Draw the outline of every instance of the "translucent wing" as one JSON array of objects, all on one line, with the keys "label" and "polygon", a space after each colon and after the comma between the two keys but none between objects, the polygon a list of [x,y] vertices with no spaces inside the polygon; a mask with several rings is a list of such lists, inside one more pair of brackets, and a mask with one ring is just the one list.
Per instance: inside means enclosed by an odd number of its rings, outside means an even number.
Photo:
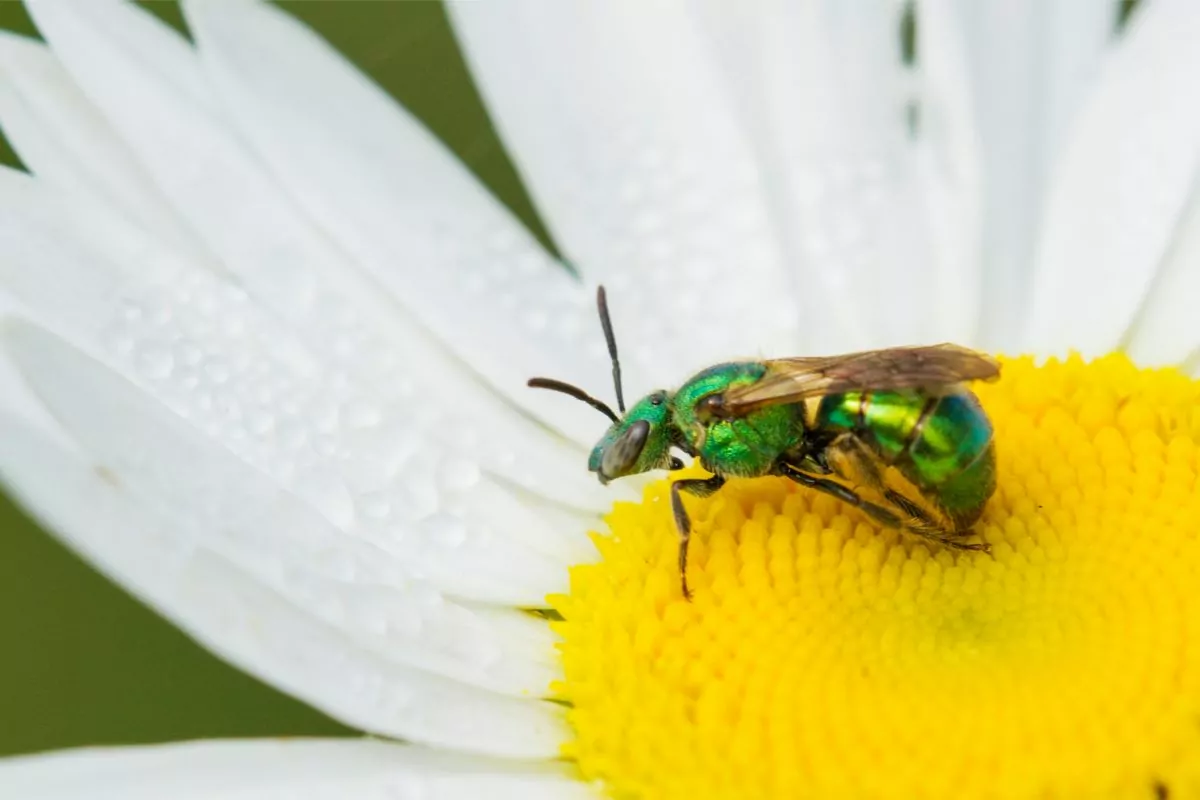
[{"label": "translucent wing", "polygon": [[823,357],[808,357],[768,360],[768,372],[757,383],[732,388],[724,394],[720,412],[723,416],[739,417],[766,406],[800,401],[806,398],[857,390],[889,390],[920,389],[932,391],[968,381],[993,379],[999,376],[1000,365],[987,355],[953,344],[894,348]]}]

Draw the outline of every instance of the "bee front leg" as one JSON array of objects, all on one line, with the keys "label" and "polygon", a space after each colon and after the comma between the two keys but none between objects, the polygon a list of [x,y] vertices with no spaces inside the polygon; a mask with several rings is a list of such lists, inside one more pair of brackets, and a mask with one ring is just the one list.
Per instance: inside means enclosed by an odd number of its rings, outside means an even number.
[{"label": "bee front leg", "polygon": [[679,535],[679,554],[678,558],[683,596],[690,601],[691,595],[687,582],[686,572],[688,548],[691,530],[691,523],[683,504],[681,494],[682,490],[701,497],[709,496],[721,488],[725,483],[725,479],[718,474],[706,479],[681,479],[671,484],[671,504],[676,527]]}]

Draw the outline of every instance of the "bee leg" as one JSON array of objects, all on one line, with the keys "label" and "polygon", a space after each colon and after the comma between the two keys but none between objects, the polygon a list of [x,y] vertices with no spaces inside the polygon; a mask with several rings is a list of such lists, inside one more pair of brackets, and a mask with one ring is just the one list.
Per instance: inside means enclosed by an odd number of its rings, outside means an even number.
[{"label": "bee leg", "polygon": [[935,541],[944,546],[953,549],[990,552],[990,545],[986,543],[973,543],[960,541],[962,538],[973,534],[970,530],[961,531],[946,528],[931,517],[926,510],[899,493],[889,489],[884,491],[887,499],[910,517],[902,522],[902,528]]},{"label": "bee leg", "polygon": [[687,582],[686,572],[688,548],[691,530],[691,523],[682,501],[681,492],[686,491],[696,496],[705,497],[714,493],[724,485],[726,479],[719,475],[714,475],[706,479],[681,479],[671,484],[671,502],[674,519],[679,537],[679,554],[678,558],[683,597],[690,601],[691,595]]},{"label": "bee leg", "polygon": [[843,476],[861,482],[882,494],[891,506],[899,511],[897,527],[953,549],[990,552],[990,545],[983,543],[968,543],[960,540],[972,533],[968,531],[960,531],[940,521],[927,509],[886,485],[872,454],[859,438],[851,434],[842,434],[828,445],[822,455],[827,459],[833,457],[833,471],[837,474],[850,473]]},{"label": "bee leg", "polygon": [[779,463],[776,468],[778,473],[806,487],[811,488],[829,495],[861,510],[886,527],[899,528],[904,527],[900,518],[894,513],[886,508],[866,500],[850,489],[834,481],[810,475],[786,463]]},{"label": "bee leg", "polygon": [[953,549],[990,552],[990,545],[983,543],[966,543],[953,538],[958,535],[937,524],[928,514],[902,495],[890,490],[884,491],[890,503],[909,516],[904,518],[889,509],[866,500],[850,489],[830,480],[809,475],[784,462],[777,467],[780,474],[793,480],[802,485],[830,495],[861,510],[883,526],[907,531]]}]

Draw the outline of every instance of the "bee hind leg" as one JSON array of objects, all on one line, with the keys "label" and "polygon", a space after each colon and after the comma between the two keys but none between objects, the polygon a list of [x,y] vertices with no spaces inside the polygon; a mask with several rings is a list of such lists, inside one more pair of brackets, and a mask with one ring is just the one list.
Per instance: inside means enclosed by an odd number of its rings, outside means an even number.
[{"label": "bee hind leg", "polygon": [[882,494],[890,507],[897,511],[898,524],[894,526],[952,549],[990,552],[990,544],[961,541],[974,533],[969,529],[960,529],[939,519],[930,510],[886,485],[881,472],[872,454],[860,439],[852,434],[846,433],[839,436],[825,448],[824,456],[831,463],[834,472],[861,482]]},{"label": "bee hind leg", "polygon": [[859,509],[866,513],[873,519],[886,527],[900,528],[904,526],[900,517],[890,510],[863,498],[851,489],[832,480],[811,475],[785,462],[776,466],[777,473],[794,481],[803,486],[822,492]]},{"label": "bee hind leg", "polygon": [[901,525],[903,529],[932,540],[951,549],[990,552],[990,545],[986,543],[965,542],[961,539],[974,534],[970,529],[958,530],[939,524],[926,510],[903,495],[890,489],[885,489],[884,494],[889,502],[904,512],[908,519],[901,519]]},{"label": "bee hind leg", "polygon": [[778,473],[806,487],[820,491],[859,509],[883,526],[906,531],[950,548],[963,550],[990,551],[990,545],[983,543],[972,543],[960,541],[957,537],[962,535],[941,525],[923,509],[902,495],[892,490],[883,489],[884,496],[895,510],[867,500],[849,488],[831,480],[810,475],[787,463],[780,463],[776,468]]},{"label": "bee hind leg", "polygon": [[686,491],[696,496],[707,497],[721,488],[726,479],[719,475],[714,475],[706,479],[681,479],[671,483],[671,502],[674,519],[679,538],[679,550],[678,561],[681,578],[681,587],[684,598],[690,601],[691,595],[687,582],[686,566],[691,529],[691,523],[682,501],[681,492]]}]

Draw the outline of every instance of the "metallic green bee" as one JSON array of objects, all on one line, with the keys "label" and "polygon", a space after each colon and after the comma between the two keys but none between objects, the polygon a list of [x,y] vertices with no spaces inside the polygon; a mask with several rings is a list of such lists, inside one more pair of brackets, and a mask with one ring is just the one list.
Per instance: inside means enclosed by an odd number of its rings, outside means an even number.
[{"label": "metallic green bee", "polygon": [[964,542],[995,488],[995,457],[991,423],[975,395],[962,386],[965,382],[998,378],[1000,365],[986,355],[951,344],[886,349],[834,356],[723,363],[699,372],[674,392],[656,390],[625,410],[617,350],[603,287],[596,294],[600,317],[611,360],[620,416],[604,403],[572,385],[546,378],[530,379],[529,386],[563,392],[602,411],[613,422],[591,453],[589,467],[604,485],[617,478],[656,469],[678,470],[685,466],[672,447],[696,458],[712,476],[705,479],[679,479],[671,487],[672,510],[680,538],[679,563],[684,597],[691,598],[685,573],[691,525],[680,492],[706,497],[721,488],[729,477],[783,476],[856,507],[883,526],[900,529],[955,549],[989,551],[988,544]]}]

